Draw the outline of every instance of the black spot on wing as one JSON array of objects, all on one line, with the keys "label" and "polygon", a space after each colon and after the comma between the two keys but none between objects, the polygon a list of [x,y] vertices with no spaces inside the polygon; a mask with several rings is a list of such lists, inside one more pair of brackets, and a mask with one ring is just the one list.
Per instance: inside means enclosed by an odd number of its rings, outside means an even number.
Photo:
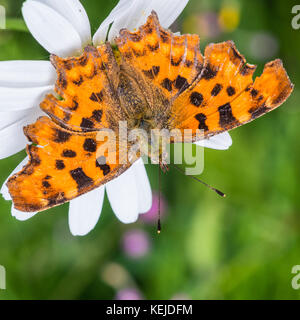
[{"label": "black spot on wing", "polygon": [[160,30],[160,36],[161,40],[165,43],[169,42],[170,38],[170,35],[164,30]]},{"label": "black spot on wing", "polygon": [[146,50],[144,49],[141,51],[137,50],[133,48],[132,49],[133,54],[137,57],[141,57],[146,55]]},{"label": "black spot on wing", "polygon": [[269,108],[265,106],[267,105],[263,104],[257,108],[251,108],[249,111],[249,112],[251,115],[252,119],[254,119],[264,114],[269,111],[270,108]]},{"label": "black spot on wing", "polygon": [[264,99],[263,95],[260,95],[257,99],[258,102]]},{"label": "black spot on wing", "polygon": [[205,121],[206,121],[207,118],[205,114],[201,113],[198,113],[195,117],[196,121],[197,119],[199,123],[198,127],[200,130],[204,130],[206,131],[208,130],[208,126],[207,126]]},{"label": "black spot on wing", "polygon": [[65,167],[64,161],[62,160],[56,160],[56,163],[55,164],[57,169],[59,170],[63,170]]},{"label": "black spot on wing", "polygon": [[90,97],[89,99],[92,101],[97,102],[102,102],[103,100],[103,92],[101,91],[97,93],[93,92]]},{"label": "black spot on wing", "polygon": [[88,152],[95,152],[97,148],[97,144],[95,140],[90,138],[86,138],[88,139],[85,139],[85,141],[83,145],[84,150]]},{"label": "black spot on wing", "polygon": [[220,84],[216,84],[212,90],[211,93],[212,96],[217,96],[220,92],[221,91],[223,86]]},{"label": "black spot on wing", "polygon": [[182,57],[181,57],[177,60],[178,61],[174,60],[173,56],[171,59],[171,65],[174,66],[179,66],[180,65],[182,61]]},{"label": "black spot on wing", "polygon": [[94,124],[93,121],[89,120],[91,119],[86,118],[82,118],[82,123],[81,121],[80,127],[83,129],[92,129],[94,128]]},{"label": "black spot on wing", "polygon": [[51,186],[51,184],[47,181],[42,181],[42,183],[43,187],[48,188],[52,187]]},{"label": "black spot on wing", "polygon": [[75,100],[73,100],[72,103],[72,107],[70,108],[72,111],[76,111],[77,110],[79,105],[77,101]]},{"label": "black spot on wing", "polygon": [[190,101],[194,106],[198,107],[202,104],[203,100],[203,96],[202,94],[195,91],[190,95]]},{"label": "black spot on wing", "polygon": [[93,120],[94,118],[97,122],[101,122],[102,117],[103,115],[103,111],[101,110],[94,110],[92,114]]},{"label": "black spot on wing", "polygon": [[185,60],[185,67],[190,68],[193,64],[193,62],[189,60]]},{"label": "black spot on wing", "polygon": [[172,81],[170,79],[166,78],[162,81],[161,86],[170,92],[172,91]]},{"label": "black spot on wing", "polygon": [[253,72],[254,71],[256,67],[255,66],[251,66],[246,64],[239,70],[241,71],[239,71],[241,75],[246,76]]},{"label": "black spot on wing", "polygon": [[81,167],[79,167],[75,169],[70,171],[71,177],[76,181],[77,185],[79,191],[83,189],[92,185],[93,185],[93,179],[89,177],[86,175]]},{"label": "black spot on wing", "polygon": [[78,61],[79,65],[84,67],[84,65],[85,67],[88,61],[88,58],[85,54],[84,56],[81,56]]},{"label": "black spot on wing", "polygon": [[186,78],[182,77],[179,75],[178,75],[175,81],[175,87],[179,90],[183,91],[184,90],[189,86],[189,84]]},{"label": "black spot on wing", "polygon": [[73,64],[72,59],[70,60],[63,60],[62,62],[65,68],[65,69],[70,70],[73,68]]},{"label": "black spot on wing", "polygon": [[146,34],[152,34],[153,30],[153,27],[151,25],[147,24],[146,26],[145,24],[144,30]]},{"label": "black spot on wing", "polygon": [[235,91],[234,87],[230,86],[228,86],[226,90],[228,95],[229,96],[233,96],[234,95],[236,91]]},{"label": "black spot on wing", "polygon": [[149,49],[149,50],[153,52],[158,50],[159,48],[160,47],[158,41],[156,44],[152,45],[148,44],[147,46]]},{"label": "black spot on wing", "polygon": [[205,80],[209,80],[214,78],[217,74],[218,69],[217,71],[216,67],[215,69],[209,62],[204,68],[202,72],[202,74],[201,78],[204,78]]},{"label": "black spot on wing", "polygon": [[153,66],[152,69],[155,76],[157,76],[160,70],[160,66]]},{"label": "black spot on wing", "polygon": [[218,108],[219,114],[220,116],[219,123],[222,128],[227,128],[227,127],[235,124],[238,122],[234,116],[233,116],[231,107],[230,103],[226,103]]},{"label": "black spot on wing", "polygon": [[65,77],[65,74],[64,73],[60,73],[58,77],[58,82],[59,86],[63,89],[66,89],[67,87],[67,81]]},{"label": "black spot on wing", "polygon": [[148,70],[143,70],[143,72],[148,78],[153,79],[157,76],[160,70],[160,66],[152,66],[152,68]]},{"label": "black spot on wing", "polygon": [[80,86],[83,82],[83,78],[81,75],[80,78],[78,80],[74,80],[73,82],[76,86]]},{"label": "black spot on wing", "polygon": [[71,134],[65,131],[63,131],[59,129],[55,129],[55,134],[54,141],[58,143],[62,143],[67,142],[70,138]]},{"label": "black spot on wing", "polygon": [[48,206],[51,206],[49,207],[56,205],[61,204],[67,201],[67,198],[66,200],[64,192],[60,192],[48,198]]},{"label": "black spot on wing", "polygon": [[76,152],[72,150],[66,149],[64,151],[63,149],[62,155],[63,157],[72,158],[76,157]]},{"label": "black spot on wing", "polygon": [[106,163],[106,158],[104,156],[100,156],[97,160],[96,158],[96,167],[99,167],[103,172],[103,174],[104,176],[108,174],[111,170],[109,165],[107,164]]},{"label": "black spot on wing", "polygon": [[140,34],[136,33],[129,33],[128,35],[130,40],[134,42],[138,42],[141,41],[142,38]]},{"label": "black spot on wing", "polygon": [[257,90],[253,88],[250,92],[251,95],[254,99],[258,94],[258,90]]}]

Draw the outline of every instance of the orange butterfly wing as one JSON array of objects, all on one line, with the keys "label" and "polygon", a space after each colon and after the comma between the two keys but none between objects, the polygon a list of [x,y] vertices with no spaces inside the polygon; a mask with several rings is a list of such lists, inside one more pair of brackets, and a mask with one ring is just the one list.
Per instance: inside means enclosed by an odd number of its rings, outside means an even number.
[{"label": "orange butterfly wing", "polygon": [[145,25],[141,26],[137,32],[132,33],[125,29],[120,31],[120,36],[115,40],[122,58],[125,62],[134,68],[135,72],[139,72],[145,76],[147,81],[160,88],[167,99],[171,99],[181,90],[188,87],[193,81],[202,69],[203,61],[199,46],[199,37],[196,35],[190,35],[176,36],[169,31],[162,28],[159,23],[156,13],[152,12]]},{"label": "orange butterfly wing", "polygon": [[111,48],[109,44],[104,44],[97,48],[90,46],[86,47],[83,54],[79,57],[62,59],[54,55],[51,56],[51,62],[55,67],[57,72],[56,95],[48,94],[40,106],[54,121],[73,131],[92,131],[111,127],[106,115],[113,109],[118,110],[118,101],[114,98],[113,91],[118,81],[119,66],[117,64]]},{"label": "orange butterfly wing", "polygon": [[97,141],[97,132],[90,132],[86,133],[69,131],[56,124],[47,117],[41,117],[34,124],[27,126],[24,130],[27,137],[33,143],[27,146],[27,152],[29,155],[29,163],[24,167],[22,171],[12,176],[8,181],[8,187],[14,203],[15,208],[22,211],[40,211],[59,204],[66,202],[103,184],[116,177],[128,168],[131,164],[118,164],[120,161],[117,150],[110,150],[110,156],[115,157],[116,161],[112,165],[106,161],[107,153],[97,159],[97,150],[104,142]]},{"label": "orange butterfly wing", "polygon": [[[10,178],[7,184],[16,209],[23,211],[41,211],[68,201],[101,185],[116,177],[132,165],[119,157],[119,148],[118,144],[110,146],[109,153],[99,158],[96,152],[103,142],[99,142],[97,138],[98,131],[108,128],[112,129],[116,132],[118,120],[122,120],[122,116],[119,112],[119,106],[113,94],[113,89],[118,83],[118,76],[119,68],[109,45],[105,44],[95,48],[90,46],[86,47],[82,56],[74,58],[62,59],[56,56],[50,56],[57,71],[57,80],[55,94],[48,94],[41,104],[41,108],[52,118],[42,117],[33,124],[24,128],[24,132],[31,144],[26,147],[29,155],[29,162],[21,171]],[[109,157],[116,160],[109,164]]]},{"label": "orange butterfly wing", "polygon": [[261,76],[256,78],[253,84],[252,76],[256,66],[246,64],[245,59],[239,53],[232,42],[228,41],[220,44],[213,44],[207,47],[205,51],[205,62],[202,72],[194,83],[174,101],[172,108],[172,114],[169,126],[181,129],[198,129],[203,130],[205,136],[211,136],[229,130],[253,120],[262,115],[274,109],[283,103],[289,96],[293,90],[293,86],[288,77],[281,61],[277,60],[267,63]]},{"label": "orange butterfly wing", "polygon": [[198,35],[188,35],[176,36],[169,31],[162,28],[159,23],[156,13],[152,12],[145,25],[136,32],[132,33],[127,30],[122,30],[116,42],[124,60],[135,67],[137,72],[142,73],[148,77],[152,84],[162,90],[170,104],[168,129],[192,129],[195,138],[196,129],[204,130],[205,138],[221,132],[229,130],[252,120],[272,110],[284,102],[292,91],[293,87],[279,59],[267,64],[262,75],[253,82],[252,77],[257,66],[247,64],[245,59],[238,51],[232,41],[206,46],[204,59],[200,52]]}]

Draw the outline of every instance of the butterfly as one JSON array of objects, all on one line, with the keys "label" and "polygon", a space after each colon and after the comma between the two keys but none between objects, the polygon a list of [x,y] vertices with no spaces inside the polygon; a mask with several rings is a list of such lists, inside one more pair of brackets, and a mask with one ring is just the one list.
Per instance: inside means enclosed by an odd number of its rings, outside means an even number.
[{"label": "butterfly", "polygon": [[[128,129],[141,128],[148,130],[155,129],[202,130],[205,138],[227,131],[251,121],[276,108],[286,100],[294,89],[280,59],[267,63],[261,76],[252,80],[256,66],[246,63],[245,59],[238,51],[232,41],[208,45],[202,57],[198,35],[175,35],[161,27],[156,13],[153,11],[144,25],[135,32],[122,29],[114,44],[105,43],[97,47],[87,46],[81,56],[63,59],[55,55],[51,55],[51,61],[57,72],[57,80],[54,94],[48,94],[39,106],[48,116],[40,117],[35,123],[25,127],[24,132],[30,142],[27,146],[29,162],[20,172],[10,177],[7,184],[16,209],[23,211],[41,211],[68,201],[114,179],[130,167],[131,163],[120,159],[119,149],[115,147],[98,159],[96,150],[104,143],[97,138],[97,134],[106,127],[117,133],[120,121],[127,121]],[[110,163],[108,159],[113,153],[117,161]],[[196,135],[192,135],[193,142],[197,139]]]}]

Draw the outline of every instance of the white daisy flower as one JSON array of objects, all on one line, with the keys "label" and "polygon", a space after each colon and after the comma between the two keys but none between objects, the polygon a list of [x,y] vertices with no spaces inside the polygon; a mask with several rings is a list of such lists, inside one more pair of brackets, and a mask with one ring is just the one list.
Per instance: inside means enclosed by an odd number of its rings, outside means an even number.
[{"label": "white daisy flower", "polygon": [[[82,53],[84,47],[88,44],[92,43],[96,46],[105,41],[107,36],[109,41],[113,41],[118,34],[120,29],[127,28],[133,31],[145,22],[152,9],[156,11],[163,27],[168,28],[176,19],[189,1],[187,0],[121,0],[108,16],[102,23],[92,39],[89,20],[85,10],[79,0],[28,0],[23,3],[22,13],[28,28],[36,40],[50,53],[63,57],[76,56]],[[0,159],[10,156],[25,148],[27,141],[23,133],[23,127],[36,121],[36,119],[44,113],[40,110],[39,105],[46,93],[53,90],[56,79],[56,72],[49,61],[5,61],[0,63]],[[136,221],[140,213],[145,213],[151,208],[152,200],[152,194],[150,185],[142,159],[139,159],[125,172],[117,178],[102,186],[69,202],[69,224],[72,235],[85,235],[94,228],[100,216],[102,208],[105,190],[106,190],[111,206],[118,219],[124,223],[131,223]],[[205,147],[223,150],[229,148],[232,142],[229,133],[223,133],[217,136],[204,141],[197,142],[197,144]],[[13,216],[19,220],[26,220],[37,214],[18,211],[12,207],[11,212]],[[5,181],[0,192],[6,200],[11,200]],[[18,173],[27,162],[29,158],[25,158],[11,174]]]}]

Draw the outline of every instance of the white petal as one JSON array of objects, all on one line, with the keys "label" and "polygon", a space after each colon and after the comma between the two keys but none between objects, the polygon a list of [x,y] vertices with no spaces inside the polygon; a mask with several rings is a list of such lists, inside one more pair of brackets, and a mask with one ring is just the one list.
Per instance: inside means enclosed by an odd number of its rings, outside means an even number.
[{"label": "white petal", "polygon": [[0,131],[5,128],[22,119],[32,113],[33,109],[31,107],[30,109],[26,109],[17,111],[14,111],[0,112]]},{"label": "white petal", "polygon": [[168,28],[177,18],[185,7],[189,0],[139,0],[123,1],[121,0],[105,21],[100,26],[94,37],[94,43],[99,44],[100,41],[104,41],[110,23],[114,22],[109,33],[108,41],[112,41],[119,33],[119,29],[126,28],[132,31],[138,29],[141,25],[145,23],[152,10],[156,11],[158,15],[161,24],[164,28]]},{"label": "white petal", "polygon": [[128,9],[135,0],[120,0],[119,2],[104,21],[103,21],[94,35],[93,40],[94,45],[98,45],[105,41],[106,41],[107,31],[108,33],[109,26],[111,23],[124,15],[124,12],[127,12]]},{"label": "white petal", "polygon": [[112,209],[119,220],[124,223],[132,223],[136,221],[138,217],[139,212],[139,208],[138,193],[135,176],[137,172],[136,166],[132,166],[118,177],[107,183],[106,186],[107,193]]},{"label": "white petal", "polygon": [[232,140],[230,135],[228,132],[224,132],[224,133],[219,134],[208,139],[201,140],[197,142],[195,142],[195,144],[203,147],[219,150],[225,150],[229,148],[232,144]]},{"label": "white petal", "polygon": [[2,195],[5,200],[12,200],[7,188],[6,184],[9,178],[9,177],[18,172],[27,164],[29,157],[28,159],[28,155],[23,161],[19,163],[19,164],[10,174],[6,180],[3,184],[0,191]]},{"label": "white petal", "polygon": [[56,73],[54,68],[49,61],[31,61],[22,60],[18,61],[0,61],[0,86],[3,87],[20,88],[37,87],[41,87],[49,85],[54,85],[56,77]]},{"label": "white petal", "polygon": [[120,9],[115,11],[112,16],[114,22],[109,32],[108,40],[111,41],[117,36],[119,35],[119,31],[123,28],[126,28],[132,31],[140,26],[138,24],[141,15],[146,19],[146,15],[144,11],[147,6],[147,2],[150,0],[136,0],[134,1],[128,1],[128,4],[124,7]]},{"label": "white petal", "polygon": [[[157,12],[161,25],[165,28],[169,28],[179,16],[186,6],[189,0],[152,0],[152,4],[147,8],[146,12],[146,16],[148,16],[151,12],[153,10]],[[141,23],[145,23],[144,19]]]},{"label": "white petal", "polygon": [[101,186],[75,199],[70,201],[69,212],[69,225],[71,233],[75,236],[81,236],[85,235],[91,231],[95,226],[100,216],[102,208],[104,196],[104,186]]},{"label": "white petal", "polygon": [[[23,132],[23,127],[31,123],[35,122],[38,117],[43,114],[40,109],[36,108],[31,111],[28,115],[13,123],[0,130],[0,159],[8,157],[16,153],[25,148],[25,146],[28,141],[25,136]],[[1,117],[1,112],[0,115]]]},{"label": "white petal", "polygon": [[136,173],[135,177],[138,193],[138,203],[139,213],[145,213],[149,211],[151,209],[152,205],[152,192],[150,184],[146,170],[142,159],[139,159],[132,165],[135,166]]},{"label": "white petal", "polygon": [[11,212],[12,216],[16,218],[16,219],[20,221],[24,221],[29,219],[38,213],[39,212],[26,212],[20,211],[14,208],[12,203],[12,205]]},{"label": "white petal", "polygon": [[[45,95],[53,90],[53,85],[49,85],[47,86],[38,87],[30,88],[18,88],[0,87],[0,112],[14,111],[27,109],[35,107],[38,108],[40,103],[43,99]],[[0,115],[1,117],[1,112]]]},{"label": "white petal", "polygon": [[3,159],[12,155],[20,151],[25,148],[27,140],[24,134],[22,136],[23,125],[19,124],[23,121],[18,121],[18,122],[6,128],[1,130],[0,134],[0,145],[1,143],[0,151],[0,159]]},{"label": "white petal", "polygon": [[77,31],[68,20],[67,20],[53,9],[42,3],[35,1],[27,1],[23,4],[22,11],[24,19],[28,28],[36,40],[49,52],[64,57],[77,54],[81,51],[82,43],[80,36]]},{"label": "white petal", "polygon": [[52,8],[70,22],[71,24],[76,30],[80,36],[82,41],[82,44],[85,45],[89,44],[91,41],[91,30],[89,20],[86,12],[84,8],[79,0],[34,0],[44,4]]}]

